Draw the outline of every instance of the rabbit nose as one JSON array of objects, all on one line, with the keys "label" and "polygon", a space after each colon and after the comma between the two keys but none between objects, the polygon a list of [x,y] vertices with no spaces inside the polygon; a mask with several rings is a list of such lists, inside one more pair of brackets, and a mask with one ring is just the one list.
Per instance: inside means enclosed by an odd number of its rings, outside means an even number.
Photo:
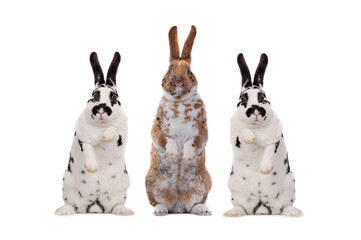
[{"label": "rabbit nose", "polygon": [[257,114],[258,116],[260,112],[256,109],[255,109],[253,114],[257,116]]},{"label": "rabbit nose", "polygon": [[183,81],[175,81],[172,83],[174,87],[182,87],[184,85]]}]

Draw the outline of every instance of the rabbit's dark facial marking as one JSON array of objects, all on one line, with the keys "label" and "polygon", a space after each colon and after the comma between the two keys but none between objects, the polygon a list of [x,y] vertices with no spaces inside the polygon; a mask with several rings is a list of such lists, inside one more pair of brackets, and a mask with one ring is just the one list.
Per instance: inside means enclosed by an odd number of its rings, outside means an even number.
[{"label": "rabbit's dark facial marking", "polygon": [[258,114],[255,114],[256,109],[257,110],[259,114],[260,115],[263,117],[265,117],[266,113],[266,110],[262,107],[257,106],[259,105],[252,105],[251,107],[247,109],[246,113],[247,117],[249,117],[253,114],[258,115]]},{"label": "rabbit's dark facial marking", "polygon": [[248,94],[244,92],[242,92],[239,98],[240,101],[238,102],[237,107],[241,106],[240,105],[244,106],[245,109],[247,106],[248,98]]},{"label": "rabbit's dark facial marking", "polygon": [[266,95],[265,94],[261,89],[259,93],[258,91],[258,102],[264,104],[270,104],[270,102],[266,99]]},{"label": "rabbit's dark facial marking", "polygon": [[109,117],[112,113],[112,111],[110,107],[109,107],[104,103],[97,105],[96,106],[92,108],[92,113],[95,117],[99,112],[100,114],[100,110],[103,110],[102,113],[106,113]]},{"label": "rabbit's dark facial marking", "polygon": [[111,91],[109,96],[112,108],[114,104],[118,104],[120,106],[121,104],[119,100],[118,99],[118,95],[116,91]]},{"label": "rabbit's dark facial marking", "polygon": [[93,91],[92,96],[92,98],[87,101],[89,102],[96,102],[100,101],[100,91],[96,90],[98,91]]},{"label": "rabbit's dark facial marking", "polygon": [[193,87],[197,86],[197,80],[190,68],[190,64],[184,60],[175,60],[171,62],[168,70],[163,79],[162,84],[163,89],[167,92],[173,97],[181,99],[185,95],[190,92]]}]

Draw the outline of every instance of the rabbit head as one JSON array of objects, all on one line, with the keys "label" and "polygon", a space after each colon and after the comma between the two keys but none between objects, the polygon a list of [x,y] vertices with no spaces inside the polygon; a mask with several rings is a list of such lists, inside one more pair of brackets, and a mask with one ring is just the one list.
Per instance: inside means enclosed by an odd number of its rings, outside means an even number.
[{"label": "rabbit head", "polygon": [[268,62],[268,58],[266,54],[262,54],[260,60],[259,64],[255,73],[254,80],[252,84],[250,72],[243,56],[243,54],[239,54],[237,60],[241,72],[242,78],[242,89],[237,106],[238,115],[241,119],[250,124],[255,125],[261,125],[265,123],[271,116],[273,112],[272,111],[270,103],[267,99],[264,91],[263,90],[263,81],[264,75]]},{"label": "rabbit head", "polygon": [[163,90],[172,98],[176,100],[181,100],[193,90],[197,88],[197,80],[195,76],[191,70],[191,54],[192,48],[196,34],[196,27],[192,25],[189,35],[184,44],[181,56],[180,57],[179,49],[177,33],[177,27],[175,26],[172,27],[169,32],[170,58],[169,57],[170,64],[167,72],[163,78],[162,83]]},{"label": "rabbit head", "polygon": [[116,52],[113,59],[108,71],[106,81],[104,80],[104,76],[100,65],[98,59],[97,55],[94,51],[90,56],[90,62],[93,70],[95,81],[95,89],[93,90],[91,98],[88,101],[86,111],[88,111],[91,121],[94,121],[96,123],[100,123],[109,122],[119,117],[121,113],[121,104],[119,100],[118,95],[116,88],[116,75],[119,64],[121,59],[120,54]]}]

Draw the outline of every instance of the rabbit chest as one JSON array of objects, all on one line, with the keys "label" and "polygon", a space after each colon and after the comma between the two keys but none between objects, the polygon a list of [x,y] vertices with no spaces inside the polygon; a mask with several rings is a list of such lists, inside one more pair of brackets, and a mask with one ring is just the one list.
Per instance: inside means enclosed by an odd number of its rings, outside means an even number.
[{"label": "rabbit chest", "polygon": [[171,138],[177,142],[180,153],[182,153],[184,144],[186,141],[191,140],[200,133],[199,127],[200,129],[199,123],[201,119],[205,118],[206,111],[202,101],[198,94],[195,95],[186,100],[182,102],[177,102],[169,101],[163,98],[161,102],[161,106],[163,114],[163,120],[162,129],[165,133],[166,136]]}]

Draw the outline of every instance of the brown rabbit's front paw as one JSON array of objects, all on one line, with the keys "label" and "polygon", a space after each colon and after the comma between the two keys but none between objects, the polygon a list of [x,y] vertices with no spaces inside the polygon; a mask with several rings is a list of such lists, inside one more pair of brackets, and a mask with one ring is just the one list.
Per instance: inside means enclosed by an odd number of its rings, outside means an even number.
[{"label": "brown rabbit's front paw", "polygon": [[179,153],[177,143],[172,139],[167,139],[166,149],[166,153],[168,157],[169,158],[173,159],[177,159],[179,157]]}]

